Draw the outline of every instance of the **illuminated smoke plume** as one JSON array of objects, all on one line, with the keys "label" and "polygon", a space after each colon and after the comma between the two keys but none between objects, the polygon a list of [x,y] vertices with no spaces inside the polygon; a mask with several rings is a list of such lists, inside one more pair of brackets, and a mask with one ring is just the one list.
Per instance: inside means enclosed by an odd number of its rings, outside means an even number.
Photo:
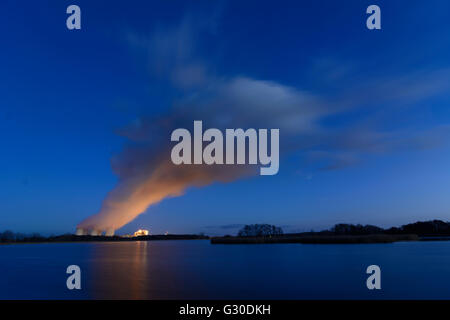
[{"label": "illuminated smoke plume", "polygon": [[248,78],[236,78],[228,81],[217,80],[206,89],[176,103],[170,114],[156,118],[140,118],[119,133],[131,141],[119,155],[112,159],[113,172],[118,176],[118,184],[104,199],[100,212],[82,221],[77,227],[84,229],[104,231],[117,229],[130,222],[152,205],[168,197],[181,196],[188,187],[201,187],[216,182],[228,182],[260,171],[255,166],[245,165],[175,165],[171,162],[170,151],[173,144],[170,140],[171,132],[178,128],[186,128],[192,132],[193,120],[202,120],[205,128],[220,128],[223,133],[225,128],[280,128],[280,154],[301,151],[305,165],[312,161],[318,170],[336,170],[358,163],[361,154],[390,152],[395,150],[422,149],[434,145],[440,136],[447,136],[450,128],[442,127],[426,132],[378,132],[359,126],[346,130],[327,130],[319,124],[320,120],[335,113],[336,108],[307,93],[274,82],[253,80]]},{"label": "illuminated smoke plume", "polygon": [[[188,15],[177,27],[156,31],[150,38],[131,35],[128,40],[133,46],[146,50],[154,72],[157,76],[161,75],[184,94],[184,98],[177,100],[168,114],[154,118],[140,118],[134,123],[120,132],[129,142],[121,153],[112,160],[113,171],[118,177],[118,184],[105,198],[99,212],[81,222],[77,227],[87,230],[101,231],[118,229],[134,219],[152,205],[166,198],[182,195],[189,187],[201,187],[216,182],[228,182],[253,173],[254,166],[238,165],[175,165],[171,163],[170,151],[173,144],[170,140],[170,133],[177,128],[192,129],[193,120],[201,120],[205,129],[210,128],[251,128],[280,129],[280,154],[300,151],[298,164],[312,164],[320,170],[334,170],[358,163],[362,154],[389,152],[398,150],[423,148],[435,144],[437,137],[449,136],[450,128],[444,127],[428,132],[388,132],[376,130],[375,125],[360,123],[349,123],[344,130],[338,126],[325,128],[321,121],[331,116],[370,105],[401,104],[410,104],[441,92],[448,92],[448,70],[436,73],[409,75],[380,81],[347,83],[351,90],[341,95],[321,98],[285,85],[270,81],[262,81],[244,77],[227,79],[213,75],[195,54],[199,35],[215,29],[215,14],[206,19]],[[322,75],[326,80],[331,71]],[[315,80],[322,76],[316,75]]]},{"label": "illuminated smoke plume", "polygon": [[78,225],[79,228],[101,230],[117,229],[130,222],[143,212],[151,205],[157,203],[165,198],[182,195],[186,188],[193,186],[199,187],[204,186],[216,181],[225,182],[233,180],[247,173],[249,169],[242,166],[238,167],[224,169],[216,166],[197,165],[185,166],[177,166],[172,164],[169,159],[160,160],[149,172],[144,172],[136,173],[136,175],[126,176],[120,180],[118,186],[109,193],[103,203],[99,213],[88,218]]},{"label": "illuminated smoke plume", "polygon": [[313,99],[307,95],[290,88],[270,82],[258,81],[246,78],[237,78],[230,81],[217,81],[214,86],[205,91],[194,99],[190,98],[179,102],[170,115],[152,119],[142,118],[119,133],[130,139],[130,144],[112,161],[113,171],[118,177],[118,184],[105,198],[99,213],[87,218],[79,224],[78,228],[101,231],[117,229],[130,222],[152,205],[168,197],[181,196],[187,188],[205,186],[214,182],[228,182],[258,172],[254,166],[246,165],[175,165],[171,162],[170,153],[171,146],[175,144],[170,141],[171,131],[180,128],[192,129],[193,120],[203,120],[205,129],[212,127],[221,129],[230,128],[278,128],[288,136],[292,137],[300,132],[304,133],[314,130],[313,120],[318,115],[312,111]]}]

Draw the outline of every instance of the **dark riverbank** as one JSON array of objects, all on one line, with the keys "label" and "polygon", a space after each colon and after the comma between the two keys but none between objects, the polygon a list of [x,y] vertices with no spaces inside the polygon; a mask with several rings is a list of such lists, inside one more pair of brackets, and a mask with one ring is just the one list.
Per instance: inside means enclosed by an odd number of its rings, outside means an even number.
[{"label": "dark riverbank", "polygon": [[430,221],[424,221],[408,224],[398,227],[393,227],[386,229],[371,225],[337,224],[328,230],[316,232],[308,232],[283,234],[282,229],[269,225],[247,225],[235,236],[215,237],[211,239],[211,244],[249,244],[272,243],[294,243],[317,244],[339,244],[390,243],[400,241],[437,241],[450,240],[450,223],[439,220],[434,220]]},{"label": "dark riverbank", "polygon": [[416,235],[413,234],[399,235],[373,234],[375,235],[315,235],[307,236],[285,235],[269,237],[217,237],[211,238],[211,244],[259,244],[282,243],[322,244],[353,244],[376,243],[390,243],[398,241],[418,241],[421,239]]},{"label": "dark riverbank", "polygon": [[0,244],[27,243],[47,243],[70,242],[113,242],[142,241],[165,240],[188,240],[209,239],[208,236],[199,235],[183,234],[159,235],[153,235],[133,237],[109,236],[92,236],[88,235],[80,236],[68,234],[69,235],[65,235],[46,237],[41,236],[37,237],[26,237],[22,239],[17,239],[8,241],[4,241],[0,242]]},{"label": "dark riverbank", "polygon": [[450,223],[439,220],[431,220],[412,223],[398,227],[393,227],[386,229],[371,225],[337,224],[328,230],[314,232],[292,233],[284,234],[280,227],[263,224],[247,225],[239,231],[237,236],[210,237],[202,234],[181,234],[153,235],[133,237],[125,236],[92,236],[88,235],[80,236],[69,234],[56,236],[44,237],[37,234],[28,235],[7,231],[0,233],[0,244],[21,243],[70,242],[100,242],[133,241],[172,240],[186,240],[211,239],[211,244],[247,244],[270,243],[294,243],[327,244],[388,243],[399,241],[437,241],[450,240]]}]

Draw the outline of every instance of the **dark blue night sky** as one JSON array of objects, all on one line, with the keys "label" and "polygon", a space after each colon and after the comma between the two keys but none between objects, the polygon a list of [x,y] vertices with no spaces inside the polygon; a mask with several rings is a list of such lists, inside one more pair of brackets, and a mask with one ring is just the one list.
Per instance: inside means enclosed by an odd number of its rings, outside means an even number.
[{"label": "dark blue night sky", "polygon": [[[227,234],[248,223],[272,223],[291,231],[318,230],[342,222],[389,226],[430,219],[450,220],[450,147],[448,143],[450,135],[450,2],[445,1],[194,1],[5,1],[1,2],[0,99],[0,230],[10,229],[19,232],[39,232],[44,234],[73,232],[78,222],[99,211],[104,196],[118,183],[111,166],[111,158],[131,143],[121,129],[161,115],[170,115],[175,105],[198,102],[204,94],[217,94],[216,88],[228,88],[233,84],[241,84],[239,93],[229,98],[236,103],[229,107],[236,112],[250,106],[255,114],[275,114],[284,104],[297,105],[291,99],[303,99],[309,110],[306,120],[291,123],[298,131],[291,138],[302,146],[284,153],[278,175],[248,177],[224,184],[218,183],[203,188],[190,188],[183,196],[164,200],[121,229],[119,234],[145,227],[153,232]],[[365,9],[372,3],[381,7],[382,30],[367,30]],[[79,4],[82,14],[82,30],[66,29],[66,6]]]}]

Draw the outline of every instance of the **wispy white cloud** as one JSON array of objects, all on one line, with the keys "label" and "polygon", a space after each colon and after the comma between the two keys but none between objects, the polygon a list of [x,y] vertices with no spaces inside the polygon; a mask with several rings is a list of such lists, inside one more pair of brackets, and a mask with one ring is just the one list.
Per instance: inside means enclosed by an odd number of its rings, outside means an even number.
[{"label": "wispy white cloud", "polygon": [[[398,107],[413,105],[434,97],[447,94],[450,90],[450,69],[435,70],[430,69],[400,74],[387,74],[374,77],[364,76],[364,62],[344,60],[330,56],[312,59],[311,70],[317,79],[323,79],[324,90],[313,92],[266,79],[255,79],[249,76],[237,75],[233,77],[216,74],[210,66],[207,56],[201,54],[203,36],[214,34],[221,16],[216,14],[209,16],[190,13],[186,15],[179,23],[171,26],[160,26],[148,35],[139,37],[130,32],[129,43],[147,51],[155,75],[167,78],[174,87],[183,90],[183,95],[174,100],[174,107],[167,112],[167,117],[184,125],[195,119],[203,119],[208,126],[216,126],[281,128],[282,145],[286,150],[306,152],[308,158],[327,163],[322,169],[330,170],[348,167],[359,163],[363,154],[377,154],[415,149],[425,149],[442,145],[446,141],[441,137],[450,134],[444,125],[439,128],[433,127],[419,131],[412,129],[385,130],[377,118],[370,116],[382,112],[385,116]],[[162,120],[141,118],[133,130],[126,130],[128,137],[147,137],[149,128],[155,128],[155,123],[166,123]],[[326,119],[361,110],[368,113],[367,120],[350,117],[344,127],[330,127],[324,124]],[[334,90],[327,91],[331,81],[335,84]],[[341,85],[341,90],[335,90]]]}]

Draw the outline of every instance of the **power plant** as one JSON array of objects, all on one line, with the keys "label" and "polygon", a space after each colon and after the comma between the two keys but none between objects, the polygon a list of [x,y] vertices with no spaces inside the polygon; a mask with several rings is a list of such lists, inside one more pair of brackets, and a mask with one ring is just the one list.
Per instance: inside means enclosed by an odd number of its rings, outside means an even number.
[{"label": "power plant", "polygon": [[80,236],[88,235],[93,236],[100,236],[104,234],[106,236],[114,236],[115,230],[111,228],[108,229],[104,231],[102,230],[95,229],[91,229],[77,228],[75,234],[75,235]]}]

